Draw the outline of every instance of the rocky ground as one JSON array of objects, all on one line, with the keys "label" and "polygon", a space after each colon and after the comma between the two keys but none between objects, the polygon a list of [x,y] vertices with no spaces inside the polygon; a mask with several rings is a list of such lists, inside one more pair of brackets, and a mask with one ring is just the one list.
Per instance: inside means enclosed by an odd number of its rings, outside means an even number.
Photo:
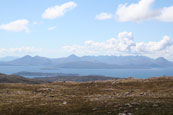
[{"label": "rocky ground", "polygon": [[38,84],[33,85],[31,84],[9,83],[0,83],[0,115],[173,115],[173,77],[160,77],[162,78],[138,79],[127,79],[117,80],[101,81],[80,83],[74,82],[62,82]]}]

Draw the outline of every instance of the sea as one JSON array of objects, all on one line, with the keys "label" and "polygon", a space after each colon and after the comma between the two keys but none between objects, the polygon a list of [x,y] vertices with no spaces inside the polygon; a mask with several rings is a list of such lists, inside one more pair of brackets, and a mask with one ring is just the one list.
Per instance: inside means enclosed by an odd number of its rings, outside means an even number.
[{"label": "sea", "polygon": [[[173,76],[173,67],[169,68],[161,68],[143,69],[73,69],[59,68],[55,69],[51,68],[47,68],[39,66],[0,66],[0,73],[8,74],[12,74],[23,71],[31,72],[35,72],[52,73],[60,73],[71,74],[88,75],[100,75],[114,77],[125,78],[129,77],[142,78],[156,77],[165,76]],[[23,76],[26,77],[28,76]],[[38,76],[33,76],[36,77]]]}]

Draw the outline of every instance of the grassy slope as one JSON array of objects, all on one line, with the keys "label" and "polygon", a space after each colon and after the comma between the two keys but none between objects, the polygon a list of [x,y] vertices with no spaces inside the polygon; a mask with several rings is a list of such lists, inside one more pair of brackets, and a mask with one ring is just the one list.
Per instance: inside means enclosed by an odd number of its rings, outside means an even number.
[{"label": "grassy slope", "polygon": [[35,84],[46,83],[44,81],[40,80],[32,79],[28,79],[21,76],[12,75],[8,75],[2,74],[0,72],[0,83],[22,83]]},{"label": "grassy slope", "polygon": [[123,80],[116,80],[92,82],[81,83],[71,82],[60,82],[48,84],[31,85],[27,84],[0,84],[0,115],[86,115],[111,115],[115,115],[121,113],[131,113],[137,115],[173,115],[173,78],[157,78],[142,80],[131,79]]},{"label": "grassy slope", "polygon": [[68,81],[83,82],[95,81],[100,80],[110,80],[121,79],[119,78],[108,77],[102,76],[91,75],[87,76],[65,76],[67,75],[48,77],[39,77],[31,79],[16,75],[10,75],[0,74],[0,83],[22,83],[33,84],[46,83],[50,83],[58,81]]},{"label": "grassy slope", "polygon": [[46,82],[50,82],[63,81],[68,81],[83,82],[87,82],[100,80],[104,81],[105,80],[110,80],[121,79],[119,78],[107,77],[103,76],[89,75],[87,76],[60,76],[48,77],[44,77],[34,78],[37,80],[41,80]]}]

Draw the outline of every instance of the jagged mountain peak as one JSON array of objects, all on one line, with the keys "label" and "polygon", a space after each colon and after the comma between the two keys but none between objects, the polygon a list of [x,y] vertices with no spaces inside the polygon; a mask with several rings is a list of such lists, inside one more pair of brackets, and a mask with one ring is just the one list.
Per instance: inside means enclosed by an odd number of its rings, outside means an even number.
[{"label": "jagged mountain peak", "polygon": [[32,58],[32,56],[28,55],[25,56],[21,58]]},{"label": "jagged mountain peak", "polygon": [[67,57],[70,58],[77,58],[79,57],[74,54],[71,55]]},{"label": "jagged mountain peak", "polygon": [[161,61],[170,62],[168,60],[163,57],[159,57],[155,60],[157,61]]}]

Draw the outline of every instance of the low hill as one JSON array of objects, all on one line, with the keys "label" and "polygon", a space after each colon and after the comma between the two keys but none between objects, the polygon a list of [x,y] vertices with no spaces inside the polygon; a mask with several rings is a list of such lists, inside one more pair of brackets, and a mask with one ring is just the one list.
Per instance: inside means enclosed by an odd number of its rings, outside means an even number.
[{"label": "low hill", "polygon": [[87,76],[58,76],[48,77],[44,77],[34,78],[40,80],[47,82],[51,82],[66,81],[81,82],[98,81],[108,80],[112,80],[121,79],[119,78],[107,77],[103,76],[89,75]]},{"label": "low hill", "polygon": [[46,77],[59,76],[70,76],[68,77],[73,76],[80,76],[77,74],[73,74],[59,73],[50,73],[38,72],[34,72],[20,71],[22,72],[13,73],[13,75],[24,76],[31,77],[35,78],[33,77]]},{"label": "low hill", "polygon": [[9,75],[1,74],[0,72],[0,83],[24,83],[31,84],[35,84],[46,83],[44,81],[33,79],[28,79],[20,76],[14,75]]},{"label": "low hill", "polygon": [[[70,74],[65,74],[51,73],[47,73],[31,72],[19,72],[18,75],[10,75],[0,74],[0,83],[21,83],[34,84],[45,83],[49,83],[65,81],[81,82],[98,81],[108,80],[112,80],[121,79],[119,78],[109,77],[103,76],[91,75],[85,76],[81,76]],[[32,76],[37,75],[37,76],[39,75],[43,77],[30,78],[26,78],[19,75],[25,75],[29,76],[28,75]],[[45,77],[42,76],[45,75]]]}]

